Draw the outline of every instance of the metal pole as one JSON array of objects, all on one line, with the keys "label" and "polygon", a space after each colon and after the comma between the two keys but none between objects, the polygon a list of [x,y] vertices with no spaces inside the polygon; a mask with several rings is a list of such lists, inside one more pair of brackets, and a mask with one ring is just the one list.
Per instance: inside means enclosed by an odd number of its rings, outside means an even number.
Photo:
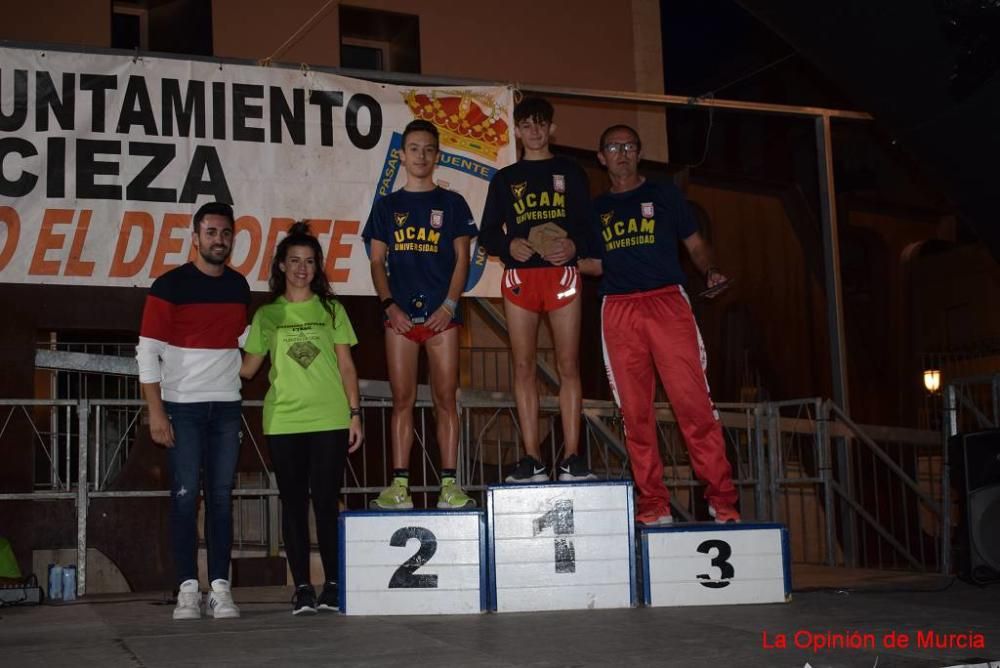
[{"label": "metal pole", "polygon": [[783,517],[780,511],[780,506],[778,501],[779,489],[783,481],[783,470],[781,458],[781,435],[778,423],[778,408],[772,404],[768,404],[767,409],[768,433],[768,446],[770,474],[768,478],[771,516],[773,521],[788,521],[788,517]]},{"label": "metal pole", "polygon": [[815,118],[820,200],[820,207],[823,236],[827,316],[831,361],[831,376],[834,399],[846,415],[850,415],[845,351],[838,229],[830,121],[828,115]]},{"label": "metal pole", "polygon": [[[278,534],[279,518],[279,500],[277,496],[273,495],[267,497],[268,523],[267,539],[268,543],[268,556],[275,557],[279,555],[279,538]],[[269,482],[269,488],[273,489],[277,489],[276,476],[274,472],[266,472]]]},{"label": "metal pole", "polygon": [[[838,481],[835,475],[831,474],[831,479],[838,483],[842,491],[841,496],[840,510],[842,531],[842,544],[845,566],[854,568],[858,563],[855,513],[851,503],[855,501],[855,492],[852,451],[850,447],[851,439],[841,436],[831,438],[832,445],[836,454]],[[832,430],[833,421],[830,400],[823,402],[823,418],[826,422],[828,433]]]},{"label": "metal pole", "polygon": [[64,483],[64,487],[65,491],[71,491],[72,487],[71,472],[72,432],[71,424],[72,412],[72,407],[68,405],[65,408],[65,431],[64,446],[65,450]]},{"label": "metal pole", "polygon": [[991,393],[993,416],[993,428],[1000,428],[1000,374],[993,374],[991,381]]},{"label": "metal pole", "polygon": [[88,435],[89,401],[84,399],[79,401],[77,409],[79,429],[78,440],[79,449],[78,464],[77,515],[77,596],[83,596],[86,592],[87,562],[87,520],[89,500],[88,467],[88,455],[89,439]]},{"label": "metal pole", "polygon": [[102,419],[103,415],[102,406],[96,404],[95,408],[94,435],[94,470],[93,475],[95,491],[100,491],[102,480],[102,461],[103,451],[101,444],[103,437],[103,428]]},{"label": "metal pole", "polygon": [[[839,241],[830,116],[824,115],[815,119],[821,219],[823,235],[827,321],[830,352],[831,378],[833,399],[846,415],[850,415],[849,395],[847,378],[839,245]],[[833,442],[838,455],[839,472],[843,479],[843,486],[849,498],[853,498],[853,474],[849,439],[838,437]],[[855,525],[850,506],[846,502],[841,505],[844,533],[844,551],[848,566],[855,566]],[[825,417],[830,416],[827,409]]]},{"label": "metal pole", "polygon": [[944,433],[942,446],[941,509],[941,572],[946,575],[950,574],[952,566],[951,561],[951,503],[949,439],[958,433],[957,402],[955,385],[947,384],[944,391],[945,413],[943,424]]},{"label": "metal pole", "polygon": [[834,499],[832,483],[831,446],[827,417],[824,415],[822,399],[817,398],[815,403],[816,425],[816,434],[819,463],[819,472],[823,487],[826,551],[826,561],[828,566],[835,566],[835,518]]},{"label": "metal pole", "polygon": [[756,461],[756,469],[757,483],[755,492],[756,512],[756,517],[761,520],[768,520],[775,521],[774,509],[770,508],[769,500],[767,492],[769,481],[763,423],[766,415],[766,404],[757,403],[753,409],[754,421],[754,457]]},{"label": "metal pole", "polygon": [[[59,462],[58,407],[54,405],[50,407],[49,421],[50,425],[50,488],[54,490],[59,489]],[[52,370],[50,374],[50,399],[58,399],[58,371]],[[50,350],[56,350],[57,338],[56,332],[50,332]]]}]

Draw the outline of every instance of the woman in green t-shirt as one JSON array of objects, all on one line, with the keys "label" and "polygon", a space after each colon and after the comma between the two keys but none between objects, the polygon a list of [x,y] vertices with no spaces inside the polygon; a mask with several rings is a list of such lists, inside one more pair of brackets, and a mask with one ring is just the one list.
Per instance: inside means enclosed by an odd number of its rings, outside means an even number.
[{"label": "woman in green t-shirt", "polygon": [[[347,454],[359,448],[363,441],[358,379],[350,348],[358,341],[343,306],[333,295],[325,274],[322,248],[304,221],[294,224],[285,238],[278,244],[272,264],[270,279],[271,302],[256,310],[246,344],[241,376],[248,379],[257,373],[266,355],[270,355],[269,388],[264,401],[263,426],[282,504],[283,537],[289,565],[296,586],[293,615],[337,608],[338,524],[340,491]],[[320,553],[325,574],[324,587],[318,601],[310,579],[308,508],[311,494]]]}]

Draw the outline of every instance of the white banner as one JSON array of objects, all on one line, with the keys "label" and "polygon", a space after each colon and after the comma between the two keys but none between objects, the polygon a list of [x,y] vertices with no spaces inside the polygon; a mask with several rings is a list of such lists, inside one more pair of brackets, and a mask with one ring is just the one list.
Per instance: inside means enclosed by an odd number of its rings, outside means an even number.
[{"label": "white banner", "polygon": [[[515,161],[511,88],[411,88],[369,82],[319,72],[167,59],[0,48],[0,283],[142,286],[191,257],[191,216],[200,205],[213,200],[232,202],[238,219],[231,265],[246,276],[254,290],[265,291],[275,245],[294,220],[307,219],[325,251],[327,274],[338,294],[373,294],[366,250],[360,237],[373,201],[406,183],[396,156],[403,127],[415,117],[433,121],[441,133],[441,155],[435,178],[442,186],[463,194],[476,216],[482,212],[489,181],[497,169]],[[499,296],[499,264],[489,261],[474,245],[467,293],[478,296]]]}]

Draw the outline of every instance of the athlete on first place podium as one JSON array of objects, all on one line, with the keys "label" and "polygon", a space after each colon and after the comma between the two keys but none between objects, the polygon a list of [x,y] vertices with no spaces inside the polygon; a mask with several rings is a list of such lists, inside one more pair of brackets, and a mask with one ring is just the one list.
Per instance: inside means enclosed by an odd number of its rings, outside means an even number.
[{"label": "athlete on first place podium", "polygon": [[[556,129],[552,104],[539,97],[526,97],[514,108],[515,134],[522,144],[523,154],[519,161],[498,171],[490,183],[480,233],[480,242],[490,255],[499,257],[505,265],[501,286],[514,366],[514,393],[525,453],[505,481],[513,483],[543,482],[550,479],[547,465],[541,461],[538,428],[538,396],[536,384],[536,345],[541,316],[546,313],[552,332],[560,384],[559,404],[566,449],[553,477],[564,482],[596,479],[580,450],[582,394],[579,364],[581,285],[576,259],[585,252],[588,229],[593,217],[586,175],[576,162],[551,152],[549,142]],[[540,227],[551,233],[539,235]]]}]

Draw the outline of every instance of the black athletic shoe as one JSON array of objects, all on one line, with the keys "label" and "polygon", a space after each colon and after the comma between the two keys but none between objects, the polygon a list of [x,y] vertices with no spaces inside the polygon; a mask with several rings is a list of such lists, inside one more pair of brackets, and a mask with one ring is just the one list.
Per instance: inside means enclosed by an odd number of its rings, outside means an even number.
[{"label": "black athletic shoe", "polygon": [[318,609],[334,611],[339,609],[339,602],[338,587],[336,582],[326,582],[320,595],[318,601]]},{"label": "black athletic shoe", "polygon": [[511,473],[506,477],[505,482],[510,483],[521,483],[544,482],[550,479],[547,467],[536,459],[529,455],[525,455],[517,464]]},{"label": "black athletic shoe", "polygon": [[314,614],[317,612],[315,591],[311,585],[299,585],[296,589],[292,599],[293,605],[293,615],[308,614]]},{"label": "black athletic shoe", "polygon": [[591,472],[587,464],[586,459],[578,454],[573,454],[558,464],[558,480],[566,482],[577,481],[596,480],[597,476]]}]

